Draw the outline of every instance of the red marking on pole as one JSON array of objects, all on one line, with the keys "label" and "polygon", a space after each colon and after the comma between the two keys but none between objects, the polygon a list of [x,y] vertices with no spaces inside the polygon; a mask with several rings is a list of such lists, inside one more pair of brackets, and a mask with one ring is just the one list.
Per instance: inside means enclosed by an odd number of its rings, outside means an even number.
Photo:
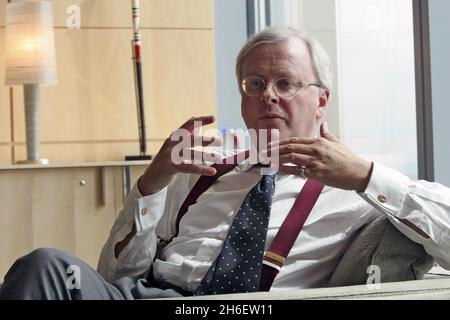
[{"label": "red marking on pole", "polygon": [[135,55],[136,59],[140,59],[141,55],[141,47],[139,45],[135,45]]}]

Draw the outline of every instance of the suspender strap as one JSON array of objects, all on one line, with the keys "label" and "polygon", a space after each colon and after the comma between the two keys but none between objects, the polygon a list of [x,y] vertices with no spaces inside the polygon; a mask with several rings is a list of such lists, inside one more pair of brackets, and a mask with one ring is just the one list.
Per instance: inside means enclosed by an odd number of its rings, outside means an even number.
[{"label": "suspender strap", "polygon": [[227,173],[237,166],[242,159],[247,159],[249,155],[249,151],[246,151],[239,154],[237,154],[225,159],[221,163],[217,163],[213,165],[217,172],[214,176],[201,176],[194,186],[181,206],[178,213],[176,221],[176,231],[175,236],[177,236],[179,232],[179,225],[182,218],[186,213],[190,205],[195,204],[199,196],[203,194],[215,181],[223,175]]},{"label": "suspender strap", "polygon": [[266,253],[264,257],[260,283],[259,291],[269,291],[277,274],[278,274],[297,238],[303,226],[319,197],[324,187],[324,185],[308,178],[294,204],[276,235],[269,249]]}]

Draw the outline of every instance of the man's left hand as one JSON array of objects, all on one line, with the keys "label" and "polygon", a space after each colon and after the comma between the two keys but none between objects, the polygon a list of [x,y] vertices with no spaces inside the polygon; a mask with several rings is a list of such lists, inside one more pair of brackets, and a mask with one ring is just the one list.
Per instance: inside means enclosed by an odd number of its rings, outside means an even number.
[{"label": "man's left hand", "polygon": [[[275,142],[269,144],[269,152],[278,149],[279,157],[279,172],[290,174],[300,175],[304,174],[307,178],[310,178],[329,186],[347,190],[354,190],[360,192],[364,191],[370,178],[372,163],[361,158],[356,155],[328,131],[326,123],[323,123],[320,129],[321,138],[291,138],[285,139]],[[289,163],[294,165],[285,165]]]}]

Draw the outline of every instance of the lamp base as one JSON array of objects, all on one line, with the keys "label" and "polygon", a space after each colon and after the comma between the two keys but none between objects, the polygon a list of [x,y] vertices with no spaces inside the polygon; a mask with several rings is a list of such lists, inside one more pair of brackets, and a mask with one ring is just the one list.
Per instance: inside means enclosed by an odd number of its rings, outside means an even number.
[{"label": "lamp base", "polygon": [[49,160],[47,159],[42,159],[38,160],[26,160],[16,161],[15,164],[22,165],[27,165],[36,164],[43,165],[47,165],[49,164]]}]

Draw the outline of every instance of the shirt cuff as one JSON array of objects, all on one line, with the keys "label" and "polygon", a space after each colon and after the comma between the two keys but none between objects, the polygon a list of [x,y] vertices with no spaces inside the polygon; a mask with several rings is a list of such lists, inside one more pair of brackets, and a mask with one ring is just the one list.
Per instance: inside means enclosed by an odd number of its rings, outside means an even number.
[{"label": "shirt cuff", "polygon": [[136,233],[138,234],[143,232],[148,229],[157,224],[164,211],[165,201],[167,191],[167,187],[163,189],[157,193],[150,195],[146,196],[142,196],[136,183],[131,192],[130,193],[129,197],[136,199],[135,214],[134,221],[135,219]]},{"label": "shirt cuff", "polygon": [[[374,163],[372,175],[364,192],[359,193],[360,196],[380,210],[395,216],[400,212],[408,191],[409,179],[408,177],[397,171],[386,167],[378,163]],[[398,216],[397,216],[397,218],[403,218]]]}]

